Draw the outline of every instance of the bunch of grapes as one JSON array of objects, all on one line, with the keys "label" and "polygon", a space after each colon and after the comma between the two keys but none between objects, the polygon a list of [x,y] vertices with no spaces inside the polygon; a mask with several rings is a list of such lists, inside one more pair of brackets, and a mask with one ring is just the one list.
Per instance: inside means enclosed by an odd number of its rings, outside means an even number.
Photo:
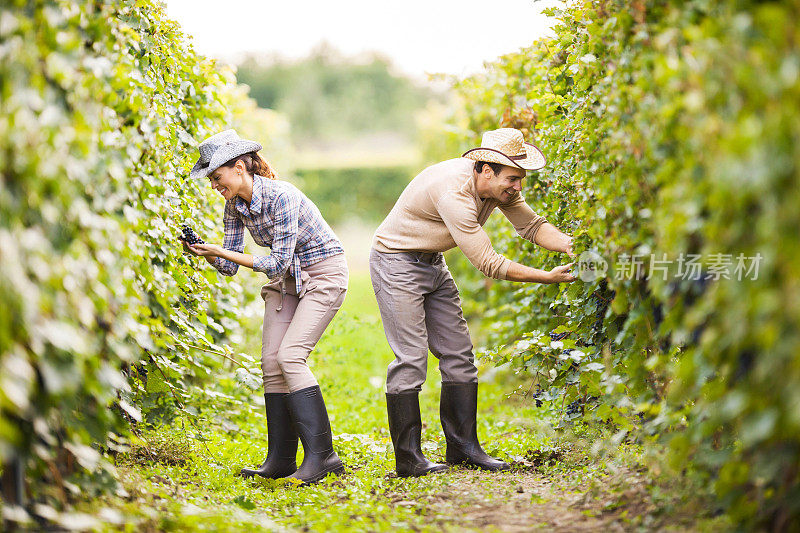
[{"label": "bunch of grapes", "polygon": [[182,236],[184,241],[189,245],[202,244],[206,244],[193,230],[188,224],[182,224]]},{"label": "bunch of grapes", "polygon": [[543,404],[542,397],[544,391],[542,390],[541,386],[537,385],[536,391],[533,395],[532,397],[535,401],[536,407],[542,407]]},{"label": "bunch of grapes", "polygon": [[578,415],[582,414],[583,410],[583,403],[582,399],[577,399],[566,406],[566,415]]},{"label": "bunch of grapes", "polygon": [[591,395],[583,398],[578,398],[566,406],[566,414],[569,419],[584,415],[588,408],[589,408],[599,400],[598,396]]}]

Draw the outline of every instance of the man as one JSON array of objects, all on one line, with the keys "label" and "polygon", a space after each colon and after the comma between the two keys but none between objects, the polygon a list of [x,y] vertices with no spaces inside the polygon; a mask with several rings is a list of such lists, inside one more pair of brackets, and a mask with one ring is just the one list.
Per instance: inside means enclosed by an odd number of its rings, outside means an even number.
[{"label": "man", "polygon": [[484,133],[480,147],[467,151],[461,158],[449,160],[426,168],[410,182],[385,220],[376,231],[370,258],[370,273],[388,342],[396,357],[388,368],[386,392],[389,426],[396,457],[396,469],[399,476],[419,476],[447,469],[446,465],[429,462],[421,451],[421,422],[418,395],[426,376],[428,348],[438,359],[442,377],[440,416],[446,439],[446,463],[465,464],[490,471],[506,469],[509,465],[486,454],[478,442],[476,428],[477,394],[477,370],[467,324],[463,317],[458,290],[440,253],[457,245],[474,266],[492,278],[526,282],[553,283],[574,281],[567,264],[545,271],[513,262],[494,251],[482,227],[495,207],[499,207],[522,237],[547,249],[572,254],[570,238],[531,210],[519,193],[527,170],[537,170],[545,165],[544,155],[534,145],[524,142],[522,133],[515,129],[504,128]]}]

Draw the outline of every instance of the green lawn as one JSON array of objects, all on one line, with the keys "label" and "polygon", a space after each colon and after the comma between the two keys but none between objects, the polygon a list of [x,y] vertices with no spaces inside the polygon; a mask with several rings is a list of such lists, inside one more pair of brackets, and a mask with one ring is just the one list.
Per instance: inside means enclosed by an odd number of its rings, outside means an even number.
[{"label": "green lawn", "polygon": [[[510,472],[489,473],[457,468],[423,478],[396,479],[386,418],[384,392],[385,369],[393,357],[386,342],[367,274],[353,274],[346,302],[311,357],[311,367],[322,386],[334,431],[334,445],[347,467],[346,473],[311,486],[297,486],[281,480],[244,480],[235,476],[241,467],[260,464],[266,453],[267,443],[262,391],[246,389],[230,377],[221,377],[206,394],[198,392],[189,410],[198,409],[199,415],[182,414],[167,424],[141,431],[130,452],[116,456],[121,488],[116,495],[85,499],[78,509],[103,518],[101,529],[135,531],[272,531],[276,530],[347,531],[399,531],[572,529],[603,530],[612,522],[625,528],[660,524],[666,514],[652,500],[652,484],[641,473],[638,448],[633,447],[613,457],[593,458],[587,452],[590,442],[576,452],[557,440],[544,411],[513,392],[527,383],[508,371],[481,367],[478,431],[486,451],[515,464]],[[431,355],[428,380],[421,396],[424,450],[432,460],[443,460],[444,440],[438,418],[439,372]],[[252,320],[249,345],[236,348],[240,351],[260,353],[260,320]],[[684,514],[669,518],[686,528],[693,516]],[[668,492],[660,497],[670,505],[684,501]]]}]

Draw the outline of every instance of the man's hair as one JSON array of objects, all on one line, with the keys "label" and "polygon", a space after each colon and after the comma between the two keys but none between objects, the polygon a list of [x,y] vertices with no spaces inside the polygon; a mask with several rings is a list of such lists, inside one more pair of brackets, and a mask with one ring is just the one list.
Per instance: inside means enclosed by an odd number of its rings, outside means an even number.
[{"label": "man's hair", "polygon": [[484,165],[489,165],[495,175],[499,175],[500,172],[503,166],[502,164],[498,163],[480,161],[476,161],[474,165],[474,169],[476,173],[481,173]]}]

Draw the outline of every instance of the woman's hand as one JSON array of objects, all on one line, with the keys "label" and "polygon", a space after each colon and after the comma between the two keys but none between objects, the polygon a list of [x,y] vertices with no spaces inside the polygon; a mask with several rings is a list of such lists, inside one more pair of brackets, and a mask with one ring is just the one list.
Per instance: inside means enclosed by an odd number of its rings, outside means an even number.
[{"label": "woman's hand", "polygon": [[184,250],[192,255],[204,258],[211,265],[217,267],[215,257],[219,257],[224,259],[249,268],[253,268],[255,258],[251,255],[224,249],[223,247],[213,244],[200,244],[190,245],[181,237],[179,237],[182,243]]},{"label": "woman's hand", "polygon": [[184,252],[186,252],[192,255],[197,256],[197,255],[190,247],[182,236],[177,237],[181,241],[183,248]]},{"label": "woman's hand", "polygon": [[197,256],[199,256],[207,258],[218,257],[222,256],[224,252],[222,247],[218,245],[212,244],[203,244],[187,245],[184,241],[184,247],[188,246],[190,252]]}]

